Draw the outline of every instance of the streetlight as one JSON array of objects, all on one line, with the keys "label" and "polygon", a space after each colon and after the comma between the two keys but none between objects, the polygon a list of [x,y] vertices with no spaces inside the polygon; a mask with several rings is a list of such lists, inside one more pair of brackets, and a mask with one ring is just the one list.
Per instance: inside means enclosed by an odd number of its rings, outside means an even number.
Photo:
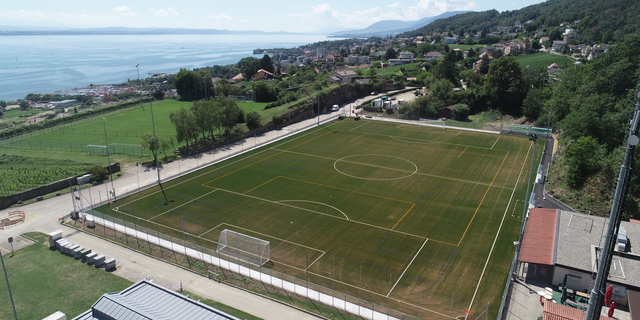
[{"label": "streetlight", "polygon": [[139,99],[143,110],[144,112],[144,105],[142,101],[140,91],[141,91],[140,84],[139,68],[139,64],[136,64],[137,73],[138,79],[138,91]]},{"label": "streetlight", "polygon": [[103,118],[103,126],[105,139],[106,149],[108,160],[108,164],[110,179],[112,191],[111,191],[114,201],[115,199],[115,190],[113,185],[112,174],[112,168],[110,160],[109,146],[108,141],[106,127],[106,118]]},{"label": "streetlight", "polygon": [[15,319],[18,320],[18,318],[15,306],[13,299],[11,290],[9,282],[8,277],[5,266],[4,261],[1,254],[0,255],[0,262],[2,263],[2,267],[4,272],[5,278],[7,285],[8,291],[12,306]]}]

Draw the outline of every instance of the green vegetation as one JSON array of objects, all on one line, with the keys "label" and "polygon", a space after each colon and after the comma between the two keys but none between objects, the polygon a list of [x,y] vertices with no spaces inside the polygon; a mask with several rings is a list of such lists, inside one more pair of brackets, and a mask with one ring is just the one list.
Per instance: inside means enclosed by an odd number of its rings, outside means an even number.
[{"label": "green vegetation", "polygon": [[[9,279],[18,317],[22,319],[41,319],[57,311],[62,311],[70,319],[89,309],[101,295],[108,292],[120,291],[133,284],[128,280],[76,260],[57,251],[49,250],[47,235],[39,233],[30,233],[25,234],[39,242],[16,251],[13,257],[4,256],[4,261]],[[0,319],[13,319],[8,293],[4,281],[0,289],[0,303],[5,311],[0,313]]]},{"label": "green vegetation", "polygon": [[[385,306],[391,274],[391,308],[416,315],[420,297],[419,293],[424,283],[423,314],[436,315],[425,309],[447,314],[450,300],[440,292],[456,291],[455,314],[463,314],[474,291],[505,212],[517,212],[513,218],[508,215],[500,234],[501,240],[489,263],[490,272],[484,274],[472,312],[476,317],[490,301],[495,315],[513,252],[512,240],[518,236],[522,203],[514,208],[515,200],[524,198],[525,180],[518,178],[528,165],[531,143],[524,137],[507,136],[380,122],[343,120],[329,124],[233,159],[163,184],[169,201],[167,205],[157,187],[115,202],[116,212],[102,206],[95,215],[108,214],[180,238],[184,229],[193,242],[214,249],[221,230],[230,229],[271,241],[271,264],[262,268],[304,278],[308,275],[311,282],[349,294]],[[360,267],[362,271],[362,290],[358,290]]]},{"label": "green vegetation", "polygon": [[563,69],[574,64],[575,60],[563,55],[550,54],[541,52],[536,53],[519,55],[515,57],[519,64],[522,69],[528,66],[535,70],[542,70],[546,71],[546,68],[553,63],[557,63]]},{"label": "green vegetation", "polygon": [[85,173],[89,165],[85,163],[70,161],[63,162],[58,160],[50,159],[42,157],[28,157],[12,155],[0,154],[0,187],[0,196],[6,196],[21,192],[26,190],[53,182]]}]

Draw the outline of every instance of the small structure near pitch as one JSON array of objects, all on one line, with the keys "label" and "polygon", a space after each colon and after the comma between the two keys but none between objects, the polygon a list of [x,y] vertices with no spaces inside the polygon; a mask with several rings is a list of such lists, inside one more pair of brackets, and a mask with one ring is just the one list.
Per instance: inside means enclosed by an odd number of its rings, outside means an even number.
[{"label": "small structure near pitch", "polygon": [[24,222],[25,218],[26,215],[24,211],[13,211],[8,213],[8,217],[0,219],[0,229],[4,230],[5,227],[11,226],[20,223]]}]

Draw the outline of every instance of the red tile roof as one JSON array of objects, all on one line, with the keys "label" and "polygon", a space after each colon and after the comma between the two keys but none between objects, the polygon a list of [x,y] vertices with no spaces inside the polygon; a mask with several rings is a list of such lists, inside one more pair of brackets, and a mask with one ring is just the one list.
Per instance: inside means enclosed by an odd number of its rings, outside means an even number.
[{"label": "red tile roof", "polygon": [[[581,310],[568,306],[557,303],[549,302],[545,302],[544,307],[543,316],[543,320],[581,320],[585,319],[586,311]],[[600,320],[614,320],[606,316],[600,316]]]},{"label": "red tile roof", "polygon": [[550,265],[554,265],[554,251],[557,234],[556,234],[559,210],[555,209],[532,208],[530,211],[523,239],[520,245],[520,252],[518,260],[523,262]]}]

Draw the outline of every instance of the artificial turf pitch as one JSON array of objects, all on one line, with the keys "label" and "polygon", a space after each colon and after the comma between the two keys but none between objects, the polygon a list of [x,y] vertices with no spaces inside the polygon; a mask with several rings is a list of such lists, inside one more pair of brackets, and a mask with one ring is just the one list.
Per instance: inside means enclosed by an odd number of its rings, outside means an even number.
[{"label": "artificial turf pitch", "polygon": [[271,268],[368,301],[429,319],[463,315],[469,306],[472,315],[481,313],[489,302],[497,310],[513,253],[512,241],[517,240],[533,145],[526,137],[521,137],[385,122],[346,119],[329,123],[163,184],[169,201],[166,205],[162,194],[157,187],[120,200],[111,205],[118,211],[111,211],[106,206],[97,209],[113,216],[121,216],[166,233],[181,229],[206,246],[215,249],[221,231],[226,228],[271,242],[271,263],[262,268]]}]

